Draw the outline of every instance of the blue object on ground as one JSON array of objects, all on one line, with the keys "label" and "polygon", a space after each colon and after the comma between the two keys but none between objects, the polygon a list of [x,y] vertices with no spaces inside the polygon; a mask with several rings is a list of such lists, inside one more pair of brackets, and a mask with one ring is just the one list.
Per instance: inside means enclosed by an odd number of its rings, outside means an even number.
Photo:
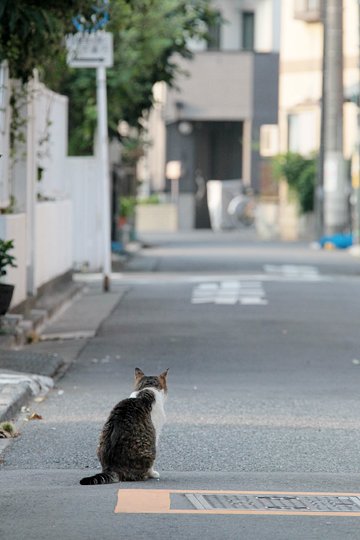
[{"label": "blue object on ground", "polygon": [[125,252],[123,244],[121,242],[117,242],[113,241],[112,243],[111,241],[111,250],[114,254],[115,253],[121,254]]},{"label": "blue object on ground", "polygon": [[341,249],[345,249],[353,245],[353,237],[351,233],[340,233],[336,234],[327,236],[323,236],[319,241],[320,245],[322,248],[327,244],[331,244],[335,247]]}]

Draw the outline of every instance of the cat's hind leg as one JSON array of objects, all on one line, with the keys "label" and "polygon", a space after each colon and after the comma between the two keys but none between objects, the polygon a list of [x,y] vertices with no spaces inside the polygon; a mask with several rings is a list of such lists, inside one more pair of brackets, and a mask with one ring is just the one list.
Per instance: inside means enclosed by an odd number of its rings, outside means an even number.
[{"label": "cat's hind leg", "polygon": [[148,478],[160,479],[160,475],[159,472],[153,469],[153,467],[151,467],[148,472]]}]

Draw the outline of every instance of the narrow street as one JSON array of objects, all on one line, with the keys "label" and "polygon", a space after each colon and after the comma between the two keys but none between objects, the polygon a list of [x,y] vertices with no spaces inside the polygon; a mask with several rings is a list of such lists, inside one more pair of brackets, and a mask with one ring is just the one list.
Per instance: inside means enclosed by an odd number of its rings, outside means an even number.
[{"label": "narrow street", "polygon": [[[244,233],[214,234],[207,231],[190,234],[145,237],[148,247],[135,254],[124,270],[113,274],[112,289],[121,298],[94,336],[86,340],[46,341],[31,348],[60,354],[74,346],[79,353],[74,363],[43,401],[29,406],[44,419],[30,422],[19,419],[18,425],[21,435],[6,448],[0,466],[1,538],[16,540],[174,539],[206,539],[331,540],[360,538],[359,527],[360,503],[338,511],[339,494],[349,498],[360,492],[360,355],[359,332],[360,304],[360,261],[345,252],[312,251],[308,245],[259,243]],[[167,422],[161,437],[156,468],[161,474],[160,480],[99,486],[79,486],[81,477],[97,471],[96,447],[100,429],[114,404],[131,393],[135,366],[155,375],[169,367],[169,396],[166,404]],[[220,514],[214,505],[200,507],[205,498],[191,497],[191,493],[228,491],[246,492],[248,507],[227,494]],[[251,497],[266,498],[266,492],[283,496],[282,504],[294,504],[286,510],[267,506],[259,511]],[[328,494],[328,505],[318,499],[315,512],[301,507],[301,497],[318,497],[320,493]],[[159,490],[171,491],[171,506],[164,509]],[[100,289],[100,281],[88,276],[88,294]],[[72,322],[74,332],[83,328],[80,314],[76,324]],[[88,310],[97,310],[95,297]],[[147,497],[143,490],[159,491]],[[67,318],[64,310],[57,324]]]}]

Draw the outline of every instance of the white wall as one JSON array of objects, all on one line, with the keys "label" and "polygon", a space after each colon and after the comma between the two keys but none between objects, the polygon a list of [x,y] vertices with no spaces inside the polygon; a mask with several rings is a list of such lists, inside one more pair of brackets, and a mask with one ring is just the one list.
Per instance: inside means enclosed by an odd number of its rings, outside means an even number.
[{"label": "white wall", "polygon": [[64,161],[67,155],[68,121],[68,98],[51,91],[42,84],[37,83],[35,91],[35,133],[37,145],[36,152],[36,166],[44,169],[41,181],[37,185],[37,191],[41,196],[59,199],[67,196],[65,187],[64,170]]},{"label": "white wall", "polygon": [[73,244],[72,260],[75,268],[81,269],[82,268],[96,271],[100,269],[103,261],[102,219],[102,195],[98,161],[95,157],[68,157],[65,162],[64,173],[67,179],[67,189],[70,194],[72,202]]},{"label": "white wall", "polygon": [[42,285],[58,276],[63,274],[72,268],[72,204],[70,200],[57,201],[41,202],[36,205],[36,220],[35,259],[36,263],[35,268],[35,278],[36,288]]},{"label": "white wall", "polygon": [[0,216],[0,238],[7,241],[10,240],[14,240],[14,249],[10,254],[14,256],[16,260],[17,268],[8,268],[6,276],[2,278],[3,282],[15,285],[14,293],[11,306],[14,306],[25,300],[27,291],[26,282],[26,218],[25,214],[4,214]]}]

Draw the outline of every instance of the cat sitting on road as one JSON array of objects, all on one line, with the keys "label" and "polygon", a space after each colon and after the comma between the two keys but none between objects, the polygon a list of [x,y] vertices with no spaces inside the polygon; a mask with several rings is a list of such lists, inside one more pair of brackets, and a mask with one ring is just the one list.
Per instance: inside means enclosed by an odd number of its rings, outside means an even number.
[{"label": "cat sitting on road", "polygon": [[165,421],[164,402],[167,395],[167,370],[157,376],[146,376],[141,369],[135,368],[135,390],[130,397],[119,402],[112,410],[101,432],[97,454],[102,467],[102,472],[90,477],[84,477],[79,484],[86,485],[104,484],[122,481],[133,481],[144,480],[148,478],[159,478],[159,473],[153,469],[156,454],[156,450],[161,430]]}]

